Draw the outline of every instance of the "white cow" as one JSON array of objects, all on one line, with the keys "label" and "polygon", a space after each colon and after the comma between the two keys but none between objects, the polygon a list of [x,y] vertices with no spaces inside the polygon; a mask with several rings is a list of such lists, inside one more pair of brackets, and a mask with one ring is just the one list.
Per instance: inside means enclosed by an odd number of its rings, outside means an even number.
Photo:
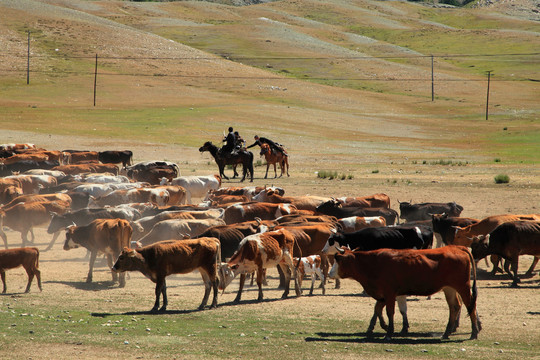
[{"label": "white cow", "polygon": [[[188,204],[192,204],[192,197],[204,198],[209,190],[214,190],[219,188],[221,184],[221,177],[218,175],[209,175],[207,176],[183,176],[177,177],[172,179],[169,184],[174,185],[183,186],[186,190],[186,196]],[[167,179],[162,179],[161,185],[167,184]]]},{"label": "white cow", "polygon": [[173,240],[175,239],[180,240],[189,237],[193,238],[201,234],[212,226],[225,225],[224,221],[220,219],[197,219],[191,220],[175,219],[171,219],[158,222],[153,226],[151,231],[140,239],[138,243],[142,246],[149,245],[162,240]]}]

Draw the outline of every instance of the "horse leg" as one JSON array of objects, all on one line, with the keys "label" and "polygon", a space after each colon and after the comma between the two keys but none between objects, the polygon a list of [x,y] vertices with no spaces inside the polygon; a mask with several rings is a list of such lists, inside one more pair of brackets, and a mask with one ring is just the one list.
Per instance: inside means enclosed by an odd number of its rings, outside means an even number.
[{"label": "horse leg", "polygon": [[275,174],[274,178],[277,178],[277,169],[276,162],[274,162],[273,165]]},{"label": "horse leg", "polygon": [[267,160],[267,162],[266,173],[264,178],[266,179],[267,177],[270,164]]}]

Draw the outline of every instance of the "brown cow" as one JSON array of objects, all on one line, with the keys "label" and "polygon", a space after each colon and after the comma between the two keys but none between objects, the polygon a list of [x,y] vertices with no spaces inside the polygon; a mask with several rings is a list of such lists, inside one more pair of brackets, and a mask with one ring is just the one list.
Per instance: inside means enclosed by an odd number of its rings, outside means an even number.
[{"label": "brown cow", "polygon": [[[382,315],[382,311],[385,306],[389,322],[385,339],[389,339],[393,336],[394,328],[393,318],[396,298],[400,296],[412,295],[427,296],[443,290],[448,304],[450,313],[448,323],[442,338],[446,340],[457,327],[462,300],[466,306],[471,320],[472,328],[471,339],[476,339],[481,327],[477,315],[476,307],[477,295],[475,262],[472,255],[466,247],[460,246],[447,246],[442,248],[419,250],[408,250],[382,249],[370,251],[359,251],[341,250],[335,256],[335,262],[329,276],[333,278],[352,278],[361,283],[366,293],[377,300],[374,313],[367,331],[369,337],[372,333],[378,317],[382,327],[386,327]],[[402,333],[408,333],[408,323],[406,312],[403,316],[403,328]],[[473,271],[474,285],[470,286],[471,267]]]},{"label": "brown cow", "polygon": [[[115,260],[120,254],[123,248],[129,246],[132,233],[132,229],[128,221],[123,219],[97,219],[85,226],[80,226],[72,225],[66,229],[66,239],[64,245],[64,250],[69,250],[83,246],[91,252],[88,275],[86,281],[88,283],[92,282],[92,275],[94,265],[98,252],[106,253],[109,268],[112,268],[113,257]],[[120,287],[125,287],[125,274],[121,274],[119,283]],[[118,276],[116,272],[112,270],[112,278],[114,282],[118,281]]]},{"label": "brown cow", "polygon": [[7,158],[2,159],[2,163],[6,165],[12,164],[23,161],[28,161],[28,160],[32,161],[41,162],[49,160],[49,156],[45,154],[37,153],[33,154],[17,154]]},{"label": "brown cow", "polygon": [[0,250],[0,274],[3,284],[3,293],[5,294],[7,290],[6,283],[5,270],[7,270],[23,266],[27,273],[28,277],[28,281],[25,293],[29,292],[33,278],[36,276],[39,288],[42,292],[41,275],[39,268],[39,250],[36,248],[14,248],[16,249]]},{"label": "brown cow", "polygon": [[78,164],[83,161],[99,161],[99,155],[97,151],[85,151],[83,152],[74,152],[70,153],[69,158],[69,163],[72,164]]},{"label": "brown cow", "polygon": [[521,215],[504,214],[506,215],[497,215],[486,217],[477,223],[461,228],[454,225],[455,233],[453,244],[456,245],[461,245],[470,247],[473,241],[473,237],[481,235],[486,235],[492,231],[498,226],[506,222],[524,220],[540,220],[540,215],[537,214]]},{"label": "brown cow", "polygon": [[0,189],[0,204],[6,204],[10,202],[16,198],[24,194],[22,189],[19,187],[13,186],[9,186],[2,189]]},{"label": "brown cow", "polygon": [[212,287],[213,289],[213,300],[210,308],[217,308],[218,283],[217,268],[221,261],[220,241],[215,238],[201,238],[197,239],[179,241],[171,240],[162,241],[145,247],[133,250],[128,248],[124,249],[116,261],[112,269],[117,272],[134,271],[139,271],[156,283],[155,293],[156,299],[151,312],[158,312],[160,293],[163,297],[163,304],[159,311],[164,313],[168,304],[166,289],[166,277],[172,274],[183,274],[199,270],[205,285],[205,294],[198,310],[203,310],[207,303]]},{"label": "brown cow", "polygon": [[44,202],[55,201],[62,201],[68,203],[70,207],[72,200],[70,196],[64,193],[55,193],[53,194],[33,194],[23,195],[19,196],[8,203],[4,205],[4,208],[8,208],[20,203]]},{"label": "brown cow", "polygon": [[232,205],[225,209],[223,218],[227,224],[237,223],[242,222],[255,220],[257,218],[264,220],[273,220],[281,216],[291,214],[296,212],[297,208],[290,204],[261,203],[257,202],[253,202],[251,203],[245,203]]},{"label": "brown cow", "polygon": [[236,303],[240,301],[242,292],[247,274],[257,271],[258,301],[263,301],[263,295],[262,286],[264,274],[264,269],[278,265],[280,266],[286,278],[286,285],[282,298],[286,298],[289,293],[289,289],[291,272],[294,279],[296,295],[301,295],[296,272],[293,262],[292,255],[295,242],[293,234],[284,229],[258,234],[250,235],[243,239],[238,249],[228,262],[221,264],[219,288],[224,289],[230,284],[237,274],[241,274],[240,281],[240,286],[236,297],[234,301]]},{"label": "brown cow", "polygon": [[490,254],[497,255],[511,261],[511,267],[513,282],[511,286],[517,287],[520,280],[518,276],[518,260],[520,255],[532,255],[536,257],[535,260],[540,256],[540,221],[511,221],[500,225],[487,235],[479,235],[471,245],[473,254],[475,259],[479,260]]},{"label": "brown cow", "polygon": [[108,164],[91,163],[87,164],[81,164],[61,165],[53,167],[51,170],[61,171],[68,175],[75,175],[85,173],[111,173],[115,175],[119,175],[119,169],[117,165],[113,164]]},{"label": "brown cow", "polygon": [[150,188],[136,188],[134,189],[125,189],[115,190],[108,194],[100,197],[94,200],[91,205],[100,207],[105,206],[113,206],[130,203],[142,203],[151,202],[161,206],[168,204],[169,200],[169,193],[166,189]]},{"label": "brown cow", "polygon": [[[69,209],[69,203],[61,201],[49,201],[47,202],[20,203],[8,208],[5,207],[0,210],[0,236],[3,239],[6,249],[8,248],[7,243],[7,237],[2,228],[4,226],[21,233],[22,245],[24,247],[28,241],[27,236],[28,232],[32,230],[32,227],[46,224],[51,221],[52,216],[51,212],[63,214]],[[59,234],[58,232],[53,235],[53,242],[55,241]]]},{"label": "brown cow", "polygon": [[379,193],[371,195],[360,197],[343,197],[335,199],[344,207],[355,207],[376,208],[380,207],[385,208],[390,208],[390,199],[388,195],[383,193]]},{"label": "brown cow", "polygon": [[271,189],[266,189],[265,191],[261,191],[256,195],[252,197],[253,201],[269,203],[288,203],[293,205],[299,210],[308,210],[315,211],[318,206],[323,203],[332,199],[328,197],[314,196],[289,196],[285,197],[280,195],[275,191]]}]

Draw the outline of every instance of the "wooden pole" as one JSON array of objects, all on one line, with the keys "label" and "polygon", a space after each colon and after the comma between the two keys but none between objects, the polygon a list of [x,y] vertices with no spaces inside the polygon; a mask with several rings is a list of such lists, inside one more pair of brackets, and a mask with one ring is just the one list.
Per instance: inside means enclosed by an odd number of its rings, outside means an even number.
[{"label": "wooden pole", "polygon": [[486,121],[488,120],[489,112],[489,100],[490,86],[490,82],[491,74],[492,70],[488,71],[487,70],[488,79],[487,88],[486,105]]},{"label": "wooden pole", "polygon": [[434,58],[432,54],[431,57],[431,87],[432,99],[432,103],[434,100]]},{"label": "wooden pole", "polygon": [[98,56],[96,53],[95,64],[95,69],[94,86],[94,108],[96,105],[96,97],[97,79],[97,72],[98,60]]},{"label": "wooden pole", "polygon": [[29,84],[30,76],[29,78],[30,68],[30,31],[28,31],[27,51],[27,85]]}]

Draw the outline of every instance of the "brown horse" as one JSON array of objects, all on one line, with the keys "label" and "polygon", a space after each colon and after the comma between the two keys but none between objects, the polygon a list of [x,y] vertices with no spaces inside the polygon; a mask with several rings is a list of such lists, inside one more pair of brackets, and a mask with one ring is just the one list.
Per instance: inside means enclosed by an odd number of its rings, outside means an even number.
[{"label": "brown horse", "polygon": [[289,169],[288,156],[280,152],[276,152],[272,151],[269,145],[265,143],[261,144],[261,149],[260,156],[264,155],[267,165],[265,179],[267,178],[269,167],[271,164],[274,166],[275,178],[277,177],[276,163],[279,163],[281,170],[280,178],[284,174],[286,169],[287,176],[290,176],[288,171]]}]

